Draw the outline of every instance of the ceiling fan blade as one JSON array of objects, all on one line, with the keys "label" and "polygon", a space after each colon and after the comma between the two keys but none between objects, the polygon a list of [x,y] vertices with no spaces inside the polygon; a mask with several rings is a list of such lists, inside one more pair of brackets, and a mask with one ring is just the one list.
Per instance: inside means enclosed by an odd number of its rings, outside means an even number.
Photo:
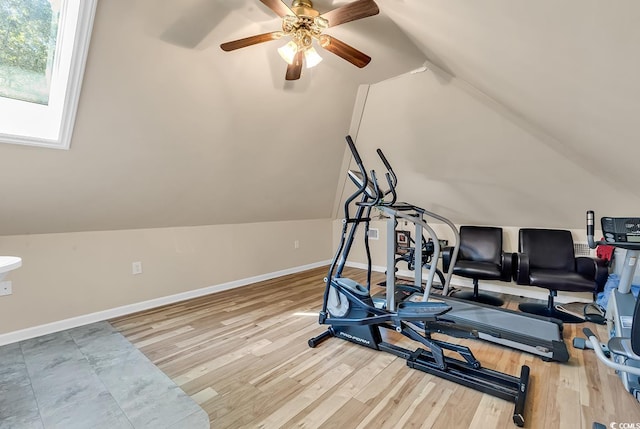
[{"label": "ceiling fan blade", "polygon": [[333,53],[360,68],[365,67],[371,61],[371,57],[335,38],[327,35],[323,35],[323,43],[320,45],[326,50]]},{"label": "ceiling fan blade", "polygon": [[301,75],[302,68],[303,62],[303,51],[298,51],[295,56],[292,64],[288,65],[286,73],[286,80],[296,80],[300,79]]},{"label": "ceiling fan blade", "polygon": [[278,16],[283,17],[289,15],[295,16],[295,13],[284,3],[280,0],[259,0],[264,4],[276,13]]},{"label": "ceiling fan blade", "polygon": [[282,37],[282,31],[276,31],[274,32],[266,33],[253,36],[224,43],[220,45],[221,49],[227,52],[272,40],[276,40]]},{"label": "ceiling fan blade", "polygon": [[329,21],[329,27],[331,27],[375,15],[379,13],[379,9],[374,0],[358,0],[343,6],[335,9],[321,15],[321,17]]}]

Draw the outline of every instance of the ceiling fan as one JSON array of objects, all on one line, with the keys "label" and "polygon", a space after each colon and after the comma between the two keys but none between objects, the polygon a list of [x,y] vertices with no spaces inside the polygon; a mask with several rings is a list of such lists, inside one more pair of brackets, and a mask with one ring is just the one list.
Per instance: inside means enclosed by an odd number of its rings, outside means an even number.
[{"label": "ceiling fan", "polygon": [[324,34],[325,30],[331,27],[375,15],[379,13],[379,9],[374,0],[357,0],[328,12],[321,14],[314,8],[311,0],[293,0],[290,8],[282,0],[259,0],[282,18],[282,30],[257,35],[224,43],[219,46],[227,52],[257,44],[287,37],[291,40],[284,46],[278,49],[279,53],[288,64],[286,75],[286,80],[298,80],[301,75],[303,63],[309,68],[318,64],[322,59],[313,47],[314,40],[322,48],[342,58],[360,68],[364,67],[372,60],[369,56],[334,37]]}]

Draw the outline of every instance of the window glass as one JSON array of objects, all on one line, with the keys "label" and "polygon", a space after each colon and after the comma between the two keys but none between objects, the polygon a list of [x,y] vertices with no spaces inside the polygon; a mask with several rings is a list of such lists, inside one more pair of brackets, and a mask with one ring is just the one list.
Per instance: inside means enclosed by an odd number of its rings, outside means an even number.
[{"label": "window glass", "polygon": [[41,0],[0,0],[0,38],[2,45],[0,52],[0,96],[39,104],[48,105],[52,71],[55,54],[59,19],[59,1]]},{"label": "window glass", "polygon": [[0,0],[0,142],[68,149],[70,144],[97,0]]}]

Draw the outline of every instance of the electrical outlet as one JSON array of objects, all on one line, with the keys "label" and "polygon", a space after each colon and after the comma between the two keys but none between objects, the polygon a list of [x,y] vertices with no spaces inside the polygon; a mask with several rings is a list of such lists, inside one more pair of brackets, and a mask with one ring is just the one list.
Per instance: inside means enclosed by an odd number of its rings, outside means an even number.
[{"label": "electrical outlet", "polygon": [[298,249],[300,244],[299,241],[300,240],[295,240],[294,243],[294,249]]},{"label": "electrical outlet", "polygon": [[12,282],[10,281],[4,281],[0,282],[0,296],[4,296],[13,294],[12,293]]},{"label": "electrical outlet", "polygon": [[133,275],[142,274],[142,262],[138,262],[133,262],[132,265],[132,273]]}]

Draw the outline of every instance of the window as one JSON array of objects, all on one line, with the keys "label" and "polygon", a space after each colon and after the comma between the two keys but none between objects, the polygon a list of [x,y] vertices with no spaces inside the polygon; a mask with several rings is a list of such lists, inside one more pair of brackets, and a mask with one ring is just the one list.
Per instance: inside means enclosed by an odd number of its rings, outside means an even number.
[{"label": "window", "polygon": [[69,149],[86,57],[97,0],[0,0],[0,142]]}]

